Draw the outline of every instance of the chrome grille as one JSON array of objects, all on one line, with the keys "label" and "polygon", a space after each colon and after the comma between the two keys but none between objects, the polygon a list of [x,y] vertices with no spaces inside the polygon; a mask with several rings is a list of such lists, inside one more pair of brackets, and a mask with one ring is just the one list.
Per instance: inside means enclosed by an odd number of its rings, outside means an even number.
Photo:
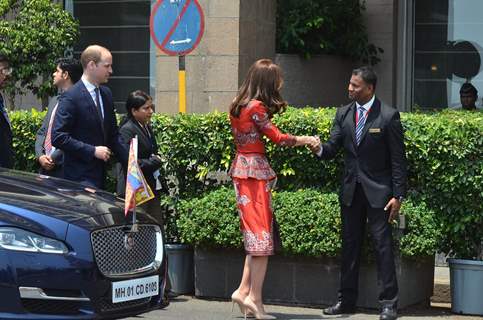
[{"label": "chrome grille", "polygon": [[[159,268],[162,260],[163,248],[161,233],[159,227],[154,225],[138,225],[138,232],[130,232],[125,226],[113,227],[94,231],[91,235],[91,240],[94,254],[97,265],[101,273],[108,277],[120,277],[143,273],[155,269]],[[130,237],[133,239],[128,241],[126,237]],[[125,242],[129,242],[128,246]]]}]

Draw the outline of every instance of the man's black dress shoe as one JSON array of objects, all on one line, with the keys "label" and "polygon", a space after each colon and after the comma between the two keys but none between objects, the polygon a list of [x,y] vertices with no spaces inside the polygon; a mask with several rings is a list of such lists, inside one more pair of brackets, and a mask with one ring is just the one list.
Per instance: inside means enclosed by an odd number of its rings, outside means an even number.
[{"label": "man's black dress shoe", "polygon": [[349,305],[345,304],[341,301],[339,301],[334,305],[329,307],[323,310],[323,314],[328,315],[351,314],[354,313],[356,309],[354,305]]},{"label": "man's black dress shoe", "polygon": [[389,305],[382,307],[382,311],[380,315],[380,320],[393,320],[397,319],[397,312],[396,307]]},{"label": "man's black dress shoe", "polygon": [[167,296],[169,299],[173,299],[179,296],[180,295],[171,290],[167,290]]}]

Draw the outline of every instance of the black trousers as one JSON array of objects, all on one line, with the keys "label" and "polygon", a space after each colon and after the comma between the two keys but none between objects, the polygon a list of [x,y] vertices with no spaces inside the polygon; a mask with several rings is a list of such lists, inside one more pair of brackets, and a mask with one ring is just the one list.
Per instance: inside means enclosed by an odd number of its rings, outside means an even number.
[{"label": "black trousers", "polygon": [[365,236],[365,228],[367,223],[374,245],[378,273],[379,297],[379,301],[383,304],[391,304],[395,305],[397,301],[398,288],[395,270],[392,237],[392,228],[388,221],[389,211],[384,211],[384,208],[372,208],[369,204],[361,184],[357,183],[353,201],[351,206],[346,206],[342,205],[341,211],[342,219],[342,252],[340,288],[339,293],[339,298],[344,304],[351,305],[355,305],[357,300],[361,249]]}]

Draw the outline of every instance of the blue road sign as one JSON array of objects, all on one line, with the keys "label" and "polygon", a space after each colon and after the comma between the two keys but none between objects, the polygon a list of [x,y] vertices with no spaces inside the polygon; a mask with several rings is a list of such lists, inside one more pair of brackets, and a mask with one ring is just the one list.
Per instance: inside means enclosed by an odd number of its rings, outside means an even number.
[{"label": "blue road sign", "polygon": [[201,40],[204,30],[204,16],[200,5],[197,0],[158,0],[152,10],[150,21],[150,28],[151,36],[156,45],[164,52],[169,55],[185,55],[194,50]]}]

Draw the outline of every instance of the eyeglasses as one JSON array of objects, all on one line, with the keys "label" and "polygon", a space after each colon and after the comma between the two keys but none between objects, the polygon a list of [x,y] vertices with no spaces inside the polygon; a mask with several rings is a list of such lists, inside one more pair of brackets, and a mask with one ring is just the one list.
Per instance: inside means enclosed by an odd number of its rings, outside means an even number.
[{"label": "eyeglasses", "polygon": [[6,76],[12,75],[11,74],[13,70],[11,67],[6,67],[8,68],[0,68],[0,73]]}]

